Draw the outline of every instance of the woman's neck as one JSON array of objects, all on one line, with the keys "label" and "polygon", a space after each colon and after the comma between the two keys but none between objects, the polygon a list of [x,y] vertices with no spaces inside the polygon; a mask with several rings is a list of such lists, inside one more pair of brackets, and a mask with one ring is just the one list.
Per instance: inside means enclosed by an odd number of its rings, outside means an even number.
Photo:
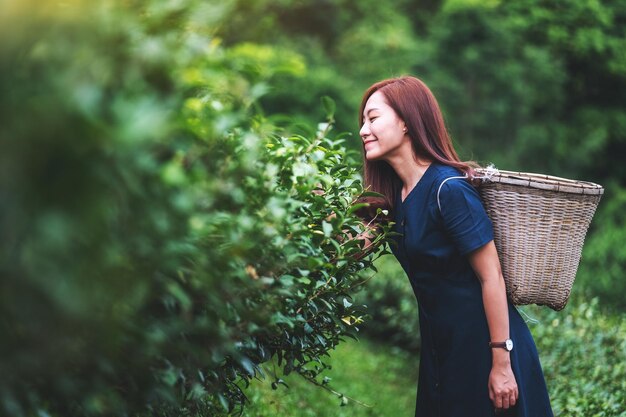
[{"label": "woman's neck", "polygon": [[401,191],[402,201],[407,196],[410,191],[414,188],[430,165],[432,161],[415,157],[411,149],[411,152],[405,152],[400,155],[395,156],[388,159],[387,162],[394,170],[402,182],[403,186]]}]

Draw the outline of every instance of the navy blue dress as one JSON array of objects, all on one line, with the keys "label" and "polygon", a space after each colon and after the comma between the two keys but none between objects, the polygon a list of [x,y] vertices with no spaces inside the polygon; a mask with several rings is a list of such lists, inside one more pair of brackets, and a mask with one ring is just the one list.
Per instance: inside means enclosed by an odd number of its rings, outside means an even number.
[{"label": "navy blue dress", "polygon": [[[392,250],[407,274],[418,302],[421,339],[420,367],[415,417],[484,417],[496,415],[493,404],[489,398],[488,383],[492,360],[489,331],[482,299],[481,285],[467,259],[467,254],[493,240],[492,224],[485,211],[476,190],[465,179],[452,179],[445,182],[440,191],[441,211],[437,203],[437,190],[445,178],[462,175],[455,168],[432,163],[414,188],[402,202],[399,193],[395,209],[395,230],[401,235],[395,236]],[[517,405],[498,416],[553,417],[543,374],[534,342],[528,328],[516,308],[508,301],[510,336],[515,345],[510,357],[519,392]]]}]

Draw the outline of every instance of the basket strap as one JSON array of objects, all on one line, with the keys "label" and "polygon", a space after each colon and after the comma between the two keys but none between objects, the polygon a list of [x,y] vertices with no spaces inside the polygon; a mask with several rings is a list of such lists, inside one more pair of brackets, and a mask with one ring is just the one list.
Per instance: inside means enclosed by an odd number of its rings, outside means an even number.
[{"label": "basket strap", "polygon": [[437,193],[437,201],[439,209],[440,213],[441,211],[440,196],[440,192],[442,187],[448,180],[455,179],[466,179],[467,177],[467,175],[463,176],[455,176],[449,177],[443,180],[439,186]]},{"label": "basket strap", "polygon": [[[499,170],[492,164],[482,170],[482,175],[473,175],[472,180],[479,179],[485,181],[490,181],[493,176],[499,174]],[[464,176],[453,176],[445,179],[440,185],[437,192],[437,201],[440,213],[441,211],[440,197],[439,197],[442,186],[450,179],[467,179],[469,175],[465,174]]]}]

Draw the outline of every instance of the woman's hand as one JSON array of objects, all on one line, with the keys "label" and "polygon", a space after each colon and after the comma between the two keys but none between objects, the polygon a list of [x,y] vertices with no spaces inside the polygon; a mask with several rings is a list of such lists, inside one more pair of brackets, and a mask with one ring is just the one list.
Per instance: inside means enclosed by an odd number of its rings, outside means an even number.
[{"label": "woman's hand", "polygon": [[[497,412],[503,411],[515,405],[518,399],[519,394],[517,384],[509,361],[503,361],[503,363],[495,363],[493,364],[489,378],[488,389],[489,387],[489,396],[495,407]],[[509,355],[509,352],[502,351],[503,354]],[[494,363],[496,359],[494,358]]]},{"label": "woman's hand", "polygon": [[[374,245],[379,231],[377,223],[374,222],[379,216],[379,210],[376,210],[377,206],[374,202],[378,202],[381,206],[383,199],[371,199],[367,200],[358,200],[353,203],[366,202],[370,204],[370,206],[357,210],[355,213],[361,219],[361,223],[363,227],[363,231],[355,236],[351,233],[345,230],[343,236],[336,237],[341,243],[345,238],[348,240],[359,240],[363,242],[362,251],[354,257],[360,259],[368,254],[379,245]],[[312,193],[318,196],[324,196],[325,192],[321,184],[317,184]],[[336,217],[336,213],[333,212],[324,219],[329,222]],[[383,211],[385,217],[388,211]]]}]

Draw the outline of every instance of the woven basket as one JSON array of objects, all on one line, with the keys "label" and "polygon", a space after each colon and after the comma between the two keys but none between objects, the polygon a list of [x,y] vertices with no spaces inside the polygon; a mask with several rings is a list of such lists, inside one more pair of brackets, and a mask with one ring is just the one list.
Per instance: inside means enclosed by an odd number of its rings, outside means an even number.
[{"label": "woven basket", "polygon": [[564,308],[568,300],[581,256],[584,239],[588,228],[604,190],[600,185],[588,182],[578,181],[538,174],[500,171],[493,174],[484,169],[477,172],[490,177],[482,181],[478,189],[488,215],[492,221],[494,230],[494,241],[497,248],[509,298],[516,305],[533,304],[544,305],[558,311]]}]

